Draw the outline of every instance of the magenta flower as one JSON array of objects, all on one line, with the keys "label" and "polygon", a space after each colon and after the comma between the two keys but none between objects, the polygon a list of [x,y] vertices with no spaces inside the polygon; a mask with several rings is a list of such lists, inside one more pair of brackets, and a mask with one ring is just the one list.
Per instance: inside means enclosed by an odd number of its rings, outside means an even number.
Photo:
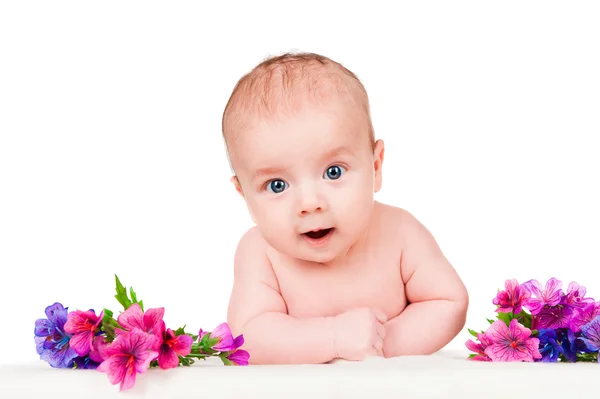
[{"label": "magenta flower", "polygon": [[530,297],[530,293],[521,286],[516,279],[505,280],[505,291],[499,291],[497,295],[492,302],[499,307],[495,310],[498,312],[507,313],[512,312],[516,314],[521,313],[522,306]]},{"label": "magenta flower", "polygon": [[475,352],[477,354],[468,360],[474,361],[491,361],[491,359],[485,352],[486,348],[493,343],[485,334],[479,333],[477,335],[478,344],[470,339],[466,342],[466,346],[471,352]]},{"label": "magenta flower", "polygon": [[[600,351],[600,315],[591,322],[587,324],[582,327],[582,336],[580,339],[585,343],[589,350],[594,351]],[[600,355],[598,360],[600,363]]]},{"label": "magenta flower", "polygon": [[127,331],[131,331],[136,328],[137,328],[143,331],[157,336],[155,351],[158,350],[162,337],[161,325],[164,314],[164,308],[155,308],[147,309],[145,313],[141,310],[140,304],[134,303],[118,316],[117,321],[125,330],[117,329],[115,331],[117,335],[123,334]]},{"label": "magenta flower", "polygon": [[76,351],[79,356],[84,356],[88,354],[92,346],[92,342],[102,320],[104,311],[101,311],[99,316],[96,315],[93,309],[86,311],[73,311],[68,314],[67,321],[64,327],[65,331],[73,335],[70,340],[69,345]]},{"label": "magenta flower", "polygon": [[159,350],[158,361],[159,366],[163,369],[174,368],[178,366],[179,362],[179,356],[186,356],[191,352],[191,348],[193,341],[192,337],[186,334],[176,336],[170,328],[165,329],[164,321],[161,328],[163,330],[161,342]]},{"label": "magenta flower", "polygon": [[492,361],[503,361],[507,362],[516,361],[523,361],[532,362],[542,357],[539,351],[539,338],[530,337],[531,330],[521,325],[516,319],[512,319],[508,328],[502,320],[496,320],[485,333],[487,337],[492,343],[485,349],[485,353],[489,356]]},{"label": "magenta flower", "polygon": [[570,324],[570,328],[574,333],[580,332],[582,327],[587,324],[594,320],[598,316],[600,316],[600,302],[593,303],[588,303],[582,308],[575,308],[574,313],[571,319]]},{"label": "magenta flower", "polygon": [[244,350],[238,348],[244,344],[244,340],[243,335],[239,335],[239,336],[235,338],[233,344],[234,348],[232,352],[225,357],[234,365],[248,365],[250,356],[248,352]]},{"label": "magenta flower", "polygon": [[159,355],[153,348],[157,339],[156,335],[147,333],[138,328],[134,328],[133,330],[127,333],[117,335],[115,339],[106,349],[107,358],[98,366],[97,370],[107,373],[110,383],[114,385],[120,382],[120,390],[125,390],[134,386],[137,373],[143,373],[148,369],[150,362]]},{"label": "magenta flower", "polygon": [[525,306],[531,311],[532,315],[538,314],[544,306],[555,306],[559,303],[563,294],[561,281],[555,278],[551,278],[547,282],[544,290],[538,281],[534,279],[530,280],[527,282],[523,283],[523,287],[531,293],[531,298],[526,301]]},{"label": "magenta flower", "polygon": [[232,334],[230,328],[227,323],[222,323],[215,328],[212,332],[208,333],[204,332],[201,329],[199,332],[199,340],[201,340],[204,335],[209,334],[209,339],[219,339],[215,345],[213,345],[211,349],[221,352],[225,352],[235,350],[236,348]]},{"label": "magenta flower", "polygon": [[244,350],[240,349],[238,349],[227,356],[227,359],[233,364],[231,365],[245,366],[249,364],[249,358],[250,356],[248,352]]},{"label": "magenta flower", "polygon": [[536,314],[532,316],[532,329],[550,329],[567,328],[570,326],[574,312],[572,306],[566,306],[558,305],[556,306],[545,306]]},{"label": "magenta flower", "polygon": [[575,282],[571,282],[568,287],[567,292],[561,299],[561,304],[566,305],[572,306],[576,308],[583,308],[590,303],[594,303],[594,299],[585,297],[586,292],[586,288],[583,286],[581,286]]}]

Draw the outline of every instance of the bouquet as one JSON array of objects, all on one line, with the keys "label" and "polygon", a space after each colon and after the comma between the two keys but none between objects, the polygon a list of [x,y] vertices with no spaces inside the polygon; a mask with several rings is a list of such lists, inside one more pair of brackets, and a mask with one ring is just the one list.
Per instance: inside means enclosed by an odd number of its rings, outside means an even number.
[{"label": "bouquet", "polygon": [[510,361],[539,362],[599,362],[600,338],[600,302],[586,296],[586,288],[574,282],[570,283],[564,293],[562,281],[551,277],[543,287],[538,281],[533,279],[521,284],[515,279],[505,280],[505,290],[499,290],[492,302],[496,307],[496,320],[487,319],[490,325],[487,330],[478,332],[468,329],[469,333],[476,338],[476,342],[470,339],[466,342],[466,346],[472,353],[468,359],[479,361],[505,362]]},{"label": "bouquet", "polygon": [[226,365],[248,365],[249,353],[239,348],[244,344],[243,334],[234,339],[227,323],[220,324],[211,332],[204,332],[201,328],[197,335],[185,331],[185,325],[175,330],[166,327],[163,320],[164,308],[151,308],[144,311],[143,301],[138,301],[135,291],[130,287],[129,294],[116,275],[116,293],[115,297],[124,309],[115,320],[113,312],[105,308],[97,315],[93,309],[85,311],[78,310],[70,311],[58,301],[45,309],[46,318],[39,319],[35,322],[34,337],[37,352],[41,358],[55,368],[94,369],[106,373],[111,384],[120,384],[120,390],[128,389],[134,386],[137,374],[145,372],[148,368],[157,367],[168,369],[180,366],[190,366],[197,359],[204,360],[208,357],[217,357]]}]

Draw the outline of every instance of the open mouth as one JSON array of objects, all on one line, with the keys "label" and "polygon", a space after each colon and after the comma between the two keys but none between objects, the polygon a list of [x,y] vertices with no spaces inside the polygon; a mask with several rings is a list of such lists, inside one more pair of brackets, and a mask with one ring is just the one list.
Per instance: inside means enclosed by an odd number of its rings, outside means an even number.
[{"label": "open mouth", "polygon": [[326,236],[335,229],[331,228],[328,228],[328,229],[317,230],[304,233],[307,237],[316,240],[320,239]]}]

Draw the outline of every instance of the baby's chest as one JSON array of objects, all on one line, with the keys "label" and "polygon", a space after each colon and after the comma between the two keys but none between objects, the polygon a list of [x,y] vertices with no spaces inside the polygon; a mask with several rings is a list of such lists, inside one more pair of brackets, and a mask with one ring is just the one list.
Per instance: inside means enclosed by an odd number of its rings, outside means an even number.
[{"label": "baby's chest", "polygon": [[312,317],[333,316],[353,308],[365,306],[379,308],[385,311],[389,318],[396,316],[406,307],[406,300],[398,262],[390,259],[382,263],[380,258],[379,262],[360,265],[352,265],[332,271],[325,269],[312,268],[278,267],[278,277],[281,293],[286,303],[290,315],[296,317]]}]

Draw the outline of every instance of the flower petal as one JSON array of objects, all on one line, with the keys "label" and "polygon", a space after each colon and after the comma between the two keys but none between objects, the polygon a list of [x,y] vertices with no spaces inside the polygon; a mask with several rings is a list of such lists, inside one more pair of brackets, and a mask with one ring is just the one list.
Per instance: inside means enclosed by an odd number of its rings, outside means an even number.
[{"label": "flower petal", "polygon": [[106,373],[110,383],[114,385],[120,383],[124,379],[125,373],[125,366],[128,360],[128,357],[122,356],[114,356],[102,362],[97,368],[97,370]]},{"label": "flower petal", "polygon": [[542,293],[542,286],[537,280],[533,279],[523,283],[524,287],[532,294],[538,297],[541,297]]},{"label": "flower petal", "polygon": [[212,348],[217,351],[229,351],[234,349],[234,342],[232,334],[230,329],[227,323],[222,323],[214,329],[212,333],[211,332],[211,337],[215,338],[218,337],[222,339],[216,344]]},{"label": "flower petal", "polygon": [[143,321],[144,331],[149,332],[155,332],[159,327],[159,325],[162,321],[164,314],[164,308],[162,307],[160,308],[152,308],[147,310],[143,317]]},{"label": "flower petal", "polygon": [[244,343],[244,338],[242,334],[239,335],[239,336],[234,339],[234,344],[235,348],[237,348],[241,347]]},{"label": "flower petal", "polygon": [[70,338],[69,345],[81,356],[86,356],[90,351],[93,336],[91,331],[88,330],[74,335]]},{"label": "flower petal", "polygon": [[38,319],[35,323],[34,334],[38,337],[44,337],[53,335],[55,329],[55,325],[48,319]]},{"label": "flower petal", "polygon": [[136,377],[136,373],[135,368],[131,365],[125,369],[125,374],[120,386],[120,391],[122,391],[127,390],[131,388],[135,385]]},{"label": "flower petal", "polygon": [[582,335],[581,339],[591,351],[600,351],[600,316],[597,316],[593,321],[587,324],[582,327]]},{"label": "flower petal", "polygon": [[160,348],[158,359],[158,363],[161,369],[166,369],[173,368],[177,367],[179,363],[179,359],[175,351],[166,344],[162,344]]},{"label": "flower petal", "polygon": [[240,349],[230,354],[227,358],[236,365],[248,365],[250,356],[248,352]]},{"label": "flower petal", "polygon": [[505,323],[501,320],[496,320],[485,332],[486,337],[489,338],[492,343],[498,342],[506,339],[506,336],[509,330]]},{"label": "flower petal", "polygon": [[562,289],[562,281],[555,278],[552,278],[547,281],[545,288],[544,296],[548,305],[553,306],[557,305],[560,301],[562,294],[563,294]]},{"label": "flower petal", "polygon": [[130,306],[122,313],[118,316],[117,320],[120,325],[126,329],[131,330],[138,328],[144,331],[143,313],[138,303],[135,303]]},{"label": "flower petal", "polygon": [[182,334],[174,338],[171,342],[171,348],[180,356],[184,356],[188,355],[191,351],[191,346],[194,340],[190,336],[186,334]]}]

